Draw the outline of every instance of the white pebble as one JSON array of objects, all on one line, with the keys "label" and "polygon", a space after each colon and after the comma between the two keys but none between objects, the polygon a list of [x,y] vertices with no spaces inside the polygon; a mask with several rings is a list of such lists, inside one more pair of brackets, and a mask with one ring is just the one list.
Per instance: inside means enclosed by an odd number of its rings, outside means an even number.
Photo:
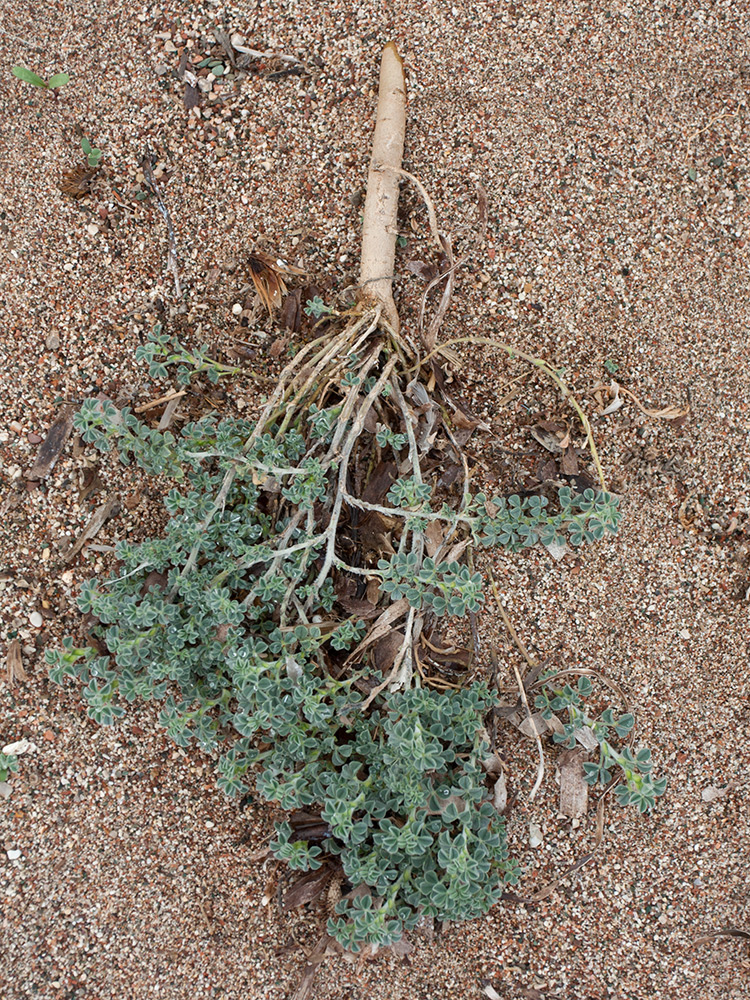
[{"label": "white pebble", "polygon": [[38,750],[38,748],[36,744],[25,738],[8,744],[3,747],[1,753],[8,755],[21,755],[27,752],[34,752]]},{"label": "white pebble", "polygon": [[12,849],[6,852],[8,859],[12,861],[17,860],[21,857],[22,852],[20,850]]},{"label": "white pebble", "polygon": [[232,307],[232,313],[237,316],[241,315],[243,308],[240,303],[235,303]]},{"label": "white pebble", "polygon": [[29,616],[29,620],[32,626],[36,628],[40,628],[43,623],[43,619],[41,614],[37,611],[32,611]]}]

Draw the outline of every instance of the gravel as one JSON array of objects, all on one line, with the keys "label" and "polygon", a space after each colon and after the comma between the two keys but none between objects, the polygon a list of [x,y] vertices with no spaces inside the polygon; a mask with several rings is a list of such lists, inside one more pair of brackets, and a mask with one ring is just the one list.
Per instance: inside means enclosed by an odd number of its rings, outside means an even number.
[{"label": "gravel", "polygon": [[[77,690],[48,683],[43,650],[81,625],[73,602],[80,582],[106,568],[114,541],[159,529],[162,485],[70,441],[46,480],[25,479],[46,432],[65,407],[98,392],[137,407],[170,390],[149,380],[133,354],[161,314],[191,343],[209,342],[223,359],[241,350],[243,371],[211,405],[252,414],[277,364],[264,347],[279,334],[267,321],[245,327],[246,257],[254,246],[282,255],[314,276],[326,301],[356,281],[361,195],[365,181],[380,49],[394,37],[406,61],[409,89],[406,167],[424,182],[459,253],[469,252],[442,335],[491,337],[555,362],[588,411],[610,486],[622,496],[623,526],[617,538],[555,562],[545,551],[485,556],[524,642],[555,665],[594,667],[627,691],[637,718],[637,734],[670,784],[652,817],[639,817],[610,804],[595,857],[534,905],[505,901],[484,919],[415,941],[408,962],[388,954],[360,965],[328,960],[315,979],[318,1000],[481,997],[487,983],[504,998],[736,1000],[747,995],[750,961],[742,938],[694,939],[722,928],[750,928],[747,870],[750,711],[747,642],[750,581],[748,403],[748,107],[750,26],[744,4],[465,3],[424,5],[277,0],[272,3],[31,3],[9,0],[0,23],[3,87],[0,338],[1,603],[8,642],[19,639],[27,680],[0,681],[0,743],[34,742],[0,799],[1,995],[6,998],[283,998],[291,995],[322,922],[322,909],[282,916],[275,899],[285,873],[254,858],[273,828],[272,808],[226,801],[215,789],[211,760],[166,741],[154,706],[136,706],[124,722],[104,731],[87,719]],[[520,489],[540,455],[527,429],[535,414],[571,415],[545,382],[528,377],[505,403],[524,366],[488,349],[458,344],[467,398],[494,426],[480,447],[487,482]],[[508,731],[510,839],[529,896],[594,849],[594,815],[575,825],[558,817],[554,751],[548,750],[546,781],[532,804],[535,745]],[[421,284],[404,265],[429,253],[425,214],[414,191],[404,189],[396,294],[407,325],[417,313]],[[310,73],[273,75],[293,64],[268,61],[239,76],[211,34],[217,26],[245,47],[295,56]],[[183,300],[175,302],[166,226],[141,169],[147,145],[155,155],[154,175],[174,223]],[[88,195],[76,200],[60,191],[64,171],[83,164],[82,135],[104,154]],[[61,556],[105,499],[117,494],[122,506],[68,566]],[[496,643],[506,666],[518,657],[489,601],[478,625],[486,649]],[[16,64],[72,77],[56,98],[9,76]],[[606,416],[614,379],[650,410],[690,403],[689,416],[671,421],[648,416],[630,398]],[[489,191],[487,242],[475,247],[477,182]],[[189,62],[200,106],[186,108]]]}]

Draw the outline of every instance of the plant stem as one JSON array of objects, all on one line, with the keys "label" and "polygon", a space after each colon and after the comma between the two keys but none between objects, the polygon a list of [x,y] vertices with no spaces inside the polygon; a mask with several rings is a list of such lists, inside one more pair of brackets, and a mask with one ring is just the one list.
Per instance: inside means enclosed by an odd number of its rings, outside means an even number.
[{"label": "plant stem", "polygon": [[399,183],[399,172],[403,155],[405,129],[406,85],[402,60],[394,43],[390,42],[384,49],[381,64],[377,113],[364,213],[360,273],[360,281],[363,297],[381,305],[389,324],[398,335],[400,323],[392,293],[392,284],[396,250]]}]

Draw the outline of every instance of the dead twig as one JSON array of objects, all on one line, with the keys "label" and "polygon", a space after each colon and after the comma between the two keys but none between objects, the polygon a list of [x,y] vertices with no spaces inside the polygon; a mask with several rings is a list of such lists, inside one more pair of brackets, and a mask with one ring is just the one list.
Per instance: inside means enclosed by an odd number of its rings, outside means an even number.
[{"label": "dead twig", "polygon": [[513,663],[512,667],[517,683],[520,696],[527,712],[527,717],[531,725],[538,751],[539,757],[536,780],[529,795],[529,802],[533,801],[543,781],[545,772],[545,763],[543,747],[540,735],[534,723],[531,710],[528,702],[523,682],[517,667]]},{"label": "dead twig", "polygon": [[70,562],[88,540],[95,536],[104,524],[119,508],[119,499],[115,494],[98,508],[91,517],[79,537],[66,552],[63,557],[63,562]]},{"label": "dead twig", "polygon": [[170,214],[162,197],[160,189],[153,174],[152,164],[153,152],[147,147],[142,163],[143,172],[147,183],[153,194],[157,205],[166,223],[169,245],[167,261],[167,270],[173,275],[175,290],[175,295],[178,299],[181,295],[181,288],[176,243],[176,238]]},{"label": "dead twig", "polygon": [[186,394],[186,390],[171,390],[170,392],[149,402],[134,408],[133,412],[139,414],[183,396]]},{"label": "dead twig", "polygon": [[494,595],[497,607],[505,625],[514,643],[526,661],[529,667],[533,669],[538,666],[538,661],[532,657],[518,635],[516,630],[509,618],[502,604],[494,575],[490,569],[489,574]]}]

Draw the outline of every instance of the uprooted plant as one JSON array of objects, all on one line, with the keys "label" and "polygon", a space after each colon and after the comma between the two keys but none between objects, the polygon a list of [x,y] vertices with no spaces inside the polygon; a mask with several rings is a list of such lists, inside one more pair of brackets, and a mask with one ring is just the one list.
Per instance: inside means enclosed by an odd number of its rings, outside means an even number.
[{"label": "uprooted plant", "polygon": [[[559,491],[557,498],[471,495],[464,444],[477,425],[446,373],[436,334],[449,299],[455,266],[448,238],[437,237],[449,261],[438,313],[418,342],[401,330],[391,292],[406,89],[400,57],[391,43],[383,55],[377,124],[364,218],[360,302],[341,315],[321,318],[318,336],[303,346],[283,371],[257,420],[200,418],[175,434],[153,430],[127,410],[91,399],[76,420],[85,441],[135,459],[146,471],[171,476],[178,485],[164,498],[169,520],[162,536],[117,546],[118,567],[110,578],[83,585],[79,606],[97,620],[97,648],[66,645],[48,655],[53,678],[80,677],[93,719],[112,723],[137,697],[164,700],[162,723],[179,746],[193,740],[219,755],[219,784],[229,794],[242,795],[252,786],[287,812],[270,850],[306,876],[295,898],[304,902],[333,882],[344,892],[327,927],[331,935],[351,950],[393,942],[423,914],[456,921],[486,912],[516,871],[508,859],[504,821],[490,803],[482,763],[489,750],[483,722],[494,698],[481,682],[458,687],[444,675],[444,664],[466,652],[443,644],[440,621],[480,610],[482,579],[463,560],[469,545],[499,545],[514,551],[535,544],[582,544],[617,530],[617,500],[603,490]],[[155,364],[164,345],[159,331],[145,358]]]}]

